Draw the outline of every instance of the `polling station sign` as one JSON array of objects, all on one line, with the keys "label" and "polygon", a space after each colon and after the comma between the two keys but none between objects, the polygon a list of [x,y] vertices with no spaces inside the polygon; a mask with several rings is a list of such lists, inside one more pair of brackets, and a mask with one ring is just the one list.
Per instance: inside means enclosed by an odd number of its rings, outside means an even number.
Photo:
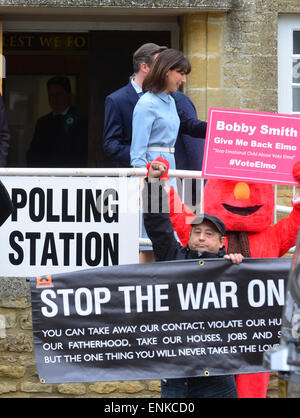
[{"label": "polling station sign", "polygon": [[101,266],[132,263],[138,262],[139,217],[139,204],[138,179],[122,177],[15,177],[2,177],[14,205],[15,209],[13,213],[0,229],[1,276],[27,276],[49,274]]},{"label": "polling station sign", "polygon": [[295,115],[289,115],[250,111],[210,108],[209,113],[203,165],[203,177],[228,179],[291,185],[297,185],[292,175],[292,168],[295,162],[300,161],[300,118]]},{"label": "polling station sign", "polygon": [[222,259],[206,259],[105,267],[30,279],[31,290],[35,354],[40,381],[45,383],[105,381],[191,377],[261,372],[265,371],[262,363],[263,353],[279,344],[282,307],[284,303],[286,283],[291,259],[246,259],[239,266]]}]

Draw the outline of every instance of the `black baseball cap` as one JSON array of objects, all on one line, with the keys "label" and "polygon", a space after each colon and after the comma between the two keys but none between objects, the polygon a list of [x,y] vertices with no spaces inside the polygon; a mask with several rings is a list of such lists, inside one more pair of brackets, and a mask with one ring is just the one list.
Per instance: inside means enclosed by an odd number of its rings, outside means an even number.
[{"label": "black baseball cap", "polygon": [[207,220],[214,224],[214,225],[221,234],[221,236],[225,236],[226,234],[226,229],[224,224],[222,220],[221,220],[217,217],[204,213],[196,216],[195,217],[191,222],[191,225],[194,226],[201,224],[204,220]]}]

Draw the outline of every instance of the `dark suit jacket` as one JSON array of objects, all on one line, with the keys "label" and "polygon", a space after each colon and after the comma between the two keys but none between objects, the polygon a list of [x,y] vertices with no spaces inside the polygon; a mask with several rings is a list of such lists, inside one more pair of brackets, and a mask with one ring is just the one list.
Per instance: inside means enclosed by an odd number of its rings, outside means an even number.
[{"label": "dark suit jacket", "polygon": [[27,161],[29,167],[70,167],[74,168],[83,167],[87,167],[88,135],[88,131],[87,122],[79,117],[74,107],[71,106],[67,114],[59,121],[54,117],[52,112],[38,119],[36,125],[33,139],[27,153]]},{"label": "dark suit jacket", "polygon": [[[130,147],[132,139],[132,120],[134,108],[138,100],[138,96],[130,81],[127,85],[107,96],[105,103],[105,112],[103,136],[103,148],[107,155],[116,161],[117,167],[130,167]],[[184,133],[190,133],[197,137],[204,138],[206,131],[206,122],[201,122],[190,109],[186,107],[186,101],[190,101],[183,93],[177,92],[172,94],[175,100],[179,117],[181,121],[180,132],[179,138],[181,143],[180,136]],[[179,165],[181,169],[194,169],[189,167],[189,160],[191,152],[198,154],[197,146],[193,146],[191,151],[187,145],[184,154],[182,149],[178,151],[176,162],[179,161]],[[199,159],[202,163],[202,155],[203,149],[200,145],[199,150]]]},{"label": "dark suit jacket", "polygon": [[[180,133],[178,136],[175,146],[175,156],[176,168],[181,170],[197,170],[201,171],[204,151],[205,141],[205,136],[202,141],[197,138],[191,136],[191,135]],[[189,97],[180,92],[177,92],[172,94],[175,100],[178,114],[182,114],[184,111],[191,118],[198,119],[197,113],[195,107],[193,103]]]},{"label": "dark suit jacket", "polygon": [[127,85],[107,96],[105,102],[105,113],[103,135],[103,148],[107,155],[116,161],[117,167],[130,167],[130,147],[132,139],[132,121],[134,108],[139,98],[130,81]]},{"label": "dark suit jacket", "polygon": [[8,130],[8,126],[5,109],[4,104],[4,102],[2,97],[0,94],[0,167],[2,167],[6,166],[6,160],[8,152],[9,147],[10,135]]}]

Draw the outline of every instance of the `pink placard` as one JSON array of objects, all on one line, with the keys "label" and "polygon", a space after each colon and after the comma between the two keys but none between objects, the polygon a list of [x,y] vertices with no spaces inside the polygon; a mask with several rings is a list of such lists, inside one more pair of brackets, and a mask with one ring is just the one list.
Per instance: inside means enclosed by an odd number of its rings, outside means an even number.
[{"label": "pink placard", "polygon": [[216,178],[232,179],[278,184],[297,185],[292,175],[292,169],[295,162],[300,161],[300,120],[299,116],[250,111],[210,108],[209,113],[205,148],[202,171],[205,178],[211,177]]}]

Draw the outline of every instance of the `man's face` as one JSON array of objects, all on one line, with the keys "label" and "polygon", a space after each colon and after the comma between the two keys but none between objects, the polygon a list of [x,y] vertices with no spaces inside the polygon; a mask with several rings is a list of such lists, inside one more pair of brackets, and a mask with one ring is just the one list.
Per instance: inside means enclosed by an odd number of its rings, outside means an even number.
[{"label": "man's face", "polygon": [[60,113],[62,112],[70,105],[71,101],[71,97],[70,93],[67,93],[62,86],[58,85],[50,85],[48,89],[48,96],[49,104],[52,109],[55,113]]},{"label": "man's face", "polygon": [[221,237],[220,233],[216,228],[211,222],[207,220],[203,220],[201,224],[193,226],[191,229],[190,237],[188,245],[190,249],[196,251],[201,252],[209,252],[217,254],[219,250],[224,246],[225,238]]}]

